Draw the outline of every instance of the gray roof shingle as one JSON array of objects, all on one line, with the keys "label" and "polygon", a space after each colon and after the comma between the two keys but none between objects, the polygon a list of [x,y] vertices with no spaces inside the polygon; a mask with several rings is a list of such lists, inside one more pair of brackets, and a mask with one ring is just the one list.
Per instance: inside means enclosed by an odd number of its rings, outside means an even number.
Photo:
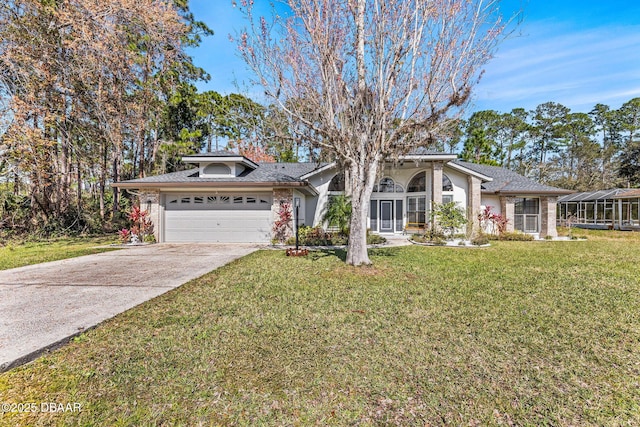
[{"label": "gray roof shingle", "polygon": [[447,153],[426,148],[427,147],[418,147],[406,153],[409,155],[424,155],[428,156],[433,155],[456,155],[452,153]]},{"label": "gray roof shingle", "polygon": [[[292,183],[304,183],[301,177],[328,165],[328,163],[264,163],[258,163],[258,168],[245,172],[238,177],[206,178],[198,176],[198,169],[192,169],[160,175],[124,181],[129,186],[136,184],[142,185],[147,184],[157,185],[162,184],[219,183],[279,183],[283,184]],[[483,193],[506,194],[551,194],[564,195],[572,192],[542,184],[522,176],[511,170],[501,167],[483,165],[457,160],[451,162],[472,171],[493,178],[493,181],[482,183]],[[429,154],[443,154],[441,153],[429,152]],[[420,154],[427,154],[426,149]],[[216,155],[222,155],[222,152],[217,152]]]},{"label": "gray roof shingle", "polygon": [[467,162],[460,160],[455,160],[454,163],[465,168],[489,177],[493,178],[493,181],[482,183],[483,192],[488,193],[517,194],[555,194],[559,195],[571,193],[571,191],[538,183],[519,174],[503,167],[484,165]]},{"label": "gray roof shingle", "polygon": [[325,165],[316,163],[259,163],[259,167],[253,170],[244,173],[237,177],[213,178],[198,177],[198,169],[192,169],[154,176],[124,181],[128,184],[148,184],[205,182],[218,183],[235,182],[254,183],[285,183],[302,182],[300,177],[317,169]]}]

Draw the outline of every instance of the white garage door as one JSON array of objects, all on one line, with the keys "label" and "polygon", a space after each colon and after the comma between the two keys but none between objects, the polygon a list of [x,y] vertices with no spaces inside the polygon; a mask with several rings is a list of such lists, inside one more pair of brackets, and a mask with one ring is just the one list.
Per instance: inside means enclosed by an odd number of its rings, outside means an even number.
[{"label": "white garage door", "polygon": [[270,242],[272,225],[271,216],[271,193],[230,193],[228,194],[190,194],[166,195],[165,202],[164,241],[169,242]]}]

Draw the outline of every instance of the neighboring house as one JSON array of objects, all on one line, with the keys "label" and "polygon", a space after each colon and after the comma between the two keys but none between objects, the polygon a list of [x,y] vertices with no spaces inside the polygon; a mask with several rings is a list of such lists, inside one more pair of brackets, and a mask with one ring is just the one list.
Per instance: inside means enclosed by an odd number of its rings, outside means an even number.
[{"label": "neighboring house", "polygon": [[[274,222],[282,204],[299,205],[298,225],[320,225],[329,198],[344,191],[344,178],[334,163],[257,163],[237,154],[226,152],[214,152],[183,157],[184,163],[195,164],[194,169],[116,183],[112,184],[139,196],[141,208],[149,210],[153,221],[156,240],[160,242],[271,242]],[[477,226],[477,214],[486,206],[491,206],[493,212],[502,213],[509,219],[508,230],[520,230],[540,237],[556,236],[556,196],[570,193],[564,190],[539,184],[504,168],[473,164],[457,160],[455,155],[420,150],[402,157],[394,164],[386,164],[370,201],[369,226],[372,231],[383,234],[401,234],[410,229],[423,229],[429,221],[429,213],[434,203],[457,202],[466,210],[469,221]]]}]

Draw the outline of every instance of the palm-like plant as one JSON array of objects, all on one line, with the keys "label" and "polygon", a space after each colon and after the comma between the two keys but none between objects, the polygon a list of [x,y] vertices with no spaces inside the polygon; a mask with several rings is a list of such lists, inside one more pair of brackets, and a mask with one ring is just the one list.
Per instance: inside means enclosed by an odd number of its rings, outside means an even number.
[{"label": "palm-like plant", "polygon": [[323,220],[327,222],[329,226],[336,226],[343,235],[348,236],[349,232],[349,225],[351,217],[352,207],[351,203],[348,197],[344,195],[330,197],[326,212],[323,217]]}]

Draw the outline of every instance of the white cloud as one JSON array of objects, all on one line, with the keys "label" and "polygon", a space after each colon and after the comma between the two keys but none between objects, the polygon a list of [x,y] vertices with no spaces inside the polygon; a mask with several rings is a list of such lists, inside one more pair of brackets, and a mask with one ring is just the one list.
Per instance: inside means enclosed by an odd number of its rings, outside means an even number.
[{"label": "white cloud", "polygon": [[605,103],[614,108],[634,97],[640,96],[640,27],[607,27],[575,32],[566,32],[558,25],[538,25],[529,26],[527,35],[511,38],[505,42],[496,56],[488,65],[483,79],[475,92],[475,109],[495,109],[501,111],[509,111],[513,108],[521,107],[529,109],[548,101],[558,102],[576,111],[588,111],[597,103]]}]

